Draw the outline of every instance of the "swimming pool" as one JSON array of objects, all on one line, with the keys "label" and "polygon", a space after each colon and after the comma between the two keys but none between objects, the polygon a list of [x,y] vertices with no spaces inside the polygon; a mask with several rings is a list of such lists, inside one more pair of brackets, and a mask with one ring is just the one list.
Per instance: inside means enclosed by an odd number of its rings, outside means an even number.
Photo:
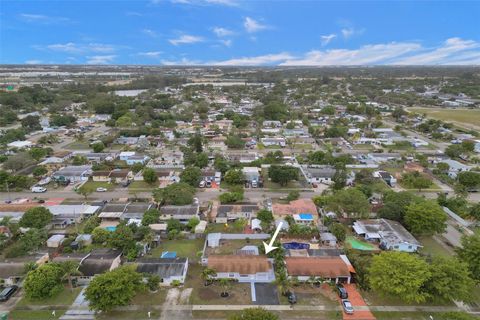
[{"label": "swimming pool", "polygon": [[168,251],[164,251],[166,252],[162,252],[161,257],[162,258],[176,258],[177,255],[176,252]]},{"label": "swimming pool", "polygon": [[354,249],[366,251],[371,251],[378,250],[378,248],[372,244],[362,241],[359,240],[354,237],[348,236],[345,241],[347,243]]},{"label": "swimming pool", "polygon": [[291,249],[295,250],[302,249],[308,249],[310,248],[310,244],[306,243],[294,242],[290,242],[286,243],[283,243],[282,245],[284,249]]},{"label": "swimming pool", "polygon": [[108,231],[114,232],[116,230],[116,226],[108,226],[104,228]]}]

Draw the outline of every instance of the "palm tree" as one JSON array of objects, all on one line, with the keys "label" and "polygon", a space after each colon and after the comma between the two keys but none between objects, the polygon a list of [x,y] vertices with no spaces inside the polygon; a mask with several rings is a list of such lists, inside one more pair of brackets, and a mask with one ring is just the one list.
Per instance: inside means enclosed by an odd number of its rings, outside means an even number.
[{"label": "palm tree", "polygon": [[81,275],[83,274],[78,270],[79,263],[72,261],[66,261],[61,264],[62,272],[63,270],[62,280],[67,280],[71,291],[73,291],[73,289],[72,276]]},{"label": "palm tree", "polygon": [[212,277],[216,276],[216,271],[213,269],[209,268],[205,268],[202,272],[201,276],[204,281],[205,286],[208,286],[210,283],[211,285]]},{"label": "palm tree", "polygon": [[288,291],[290,291],[292,284],[284,272],[280,273],[277,273],[275,283],[277,286],[282,295],[286,295]]},{"label": "palm tree", "polygon": [[222,289],[221,296],[224,297],[228,297],[229,293],[228,292],[231,286],[231,279],[226,278],[222,278],[219,280],[221,287],[222,285]]}]

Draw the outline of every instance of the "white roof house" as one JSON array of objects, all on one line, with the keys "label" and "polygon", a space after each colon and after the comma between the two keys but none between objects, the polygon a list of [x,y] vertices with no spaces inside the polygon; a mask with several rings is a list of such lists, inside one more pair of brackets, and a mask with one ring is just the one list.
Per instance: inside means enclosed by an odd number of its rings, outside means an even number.
[{"label": "white roof house", "polygon": [[15,141],[8,144],[6,145],[9,147],[13,148],[17,148],[21,149],[24,148],[28,148],[34,145],[33,144],[31,141],[26,140],[24,141]]}]

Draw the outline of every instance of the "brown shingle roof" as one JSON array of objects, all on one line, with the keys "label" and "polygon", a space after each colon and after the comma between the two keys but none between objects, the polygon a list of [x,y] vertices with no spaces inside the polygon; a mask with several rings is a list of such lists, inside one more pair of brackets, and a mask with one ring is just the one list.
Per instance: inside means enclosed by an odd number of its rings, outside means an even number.
[{"label": "brown shingle roof", "polygon": [[248,256],[226,255],[215,255],[208,258],[208,267],[215,270],[217,272],[227,272],[243,274],[254,274],[260,272],[266,272],[270,270],[271,266],[269,262],[265,256]]},{"label": "brown shingle roof", "polygon": [[339,257],[330,257],[326,258],[320,257],[286,257],[285,259],[288,275],[293,276],[319,276],[325,278],[329,278],[346,277],[350,276],[349,268],[345,262]]},{"label": "brown shingle roof", "polygon": [[317,211],[316,206],[311,199],[297,199],[299,200],[292,201],[288,204],[273,204],[273,209],[272,207],[273,214],[281,216],[291,215],[305,213],[309,213],[314,215],[314,217],[318,215]]}]

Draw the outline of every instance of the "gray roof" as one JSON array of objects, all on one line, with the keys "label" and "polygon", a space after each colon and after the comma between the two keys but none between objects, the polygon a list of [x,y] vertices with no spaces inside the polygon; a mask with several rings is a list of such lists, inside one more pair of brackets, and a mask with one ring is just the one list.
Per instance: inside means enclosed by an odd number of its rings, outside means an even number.
[{"label": "gray roof", "polygon": [[0,279],[6,279],[10,277],[18,276],[22,276],[25,272],[25,263],[21,262],[11,262],[3,263],[4,262],[0,263]]},{"label": "gray roof", "polygon": [[85,276],[92,276],[103,273],[110,270],[114,259],[121,255],[121,251],[114,249],[97,249],[92,251],[90,255],[85,259],[84,259],[79,268],[79,271]]},{"label": "gray roof", "polygon": [[381,236],[382,240],[387,241],[391,243],[406,243],[413,244],[419,246],[421,245],[399,222],[391,220],[383,219],[369,219],[367,220],[359,220],[354,223],[354,229],[356,225],[357,226],[364,230],[367,233],[376,233]]},{"label": "gray roof", "polygon": [[106,204],[104,208],[103,207],[102,212],[124,212],[127,204],[109,203],[110,204]]},{"label": "gray roof", "polygon": [[136,261],[137,267],[137,271],[141,273],[145,273],[156,274],[160,276],[160,278],[168,278],[174,276],[182,276],[187,265],[187,258],[173,258],[169,259],[161,258],[143,258]]},{"label": "gray roof", "polygon": [[326,166],[310,167],[310,166],[306,168],[306,170],[311,177],[316,178],[333,178],[336,172],[335,168],[330,166]]},{"label": "gray roof", "polygon": [[198,213],[198,209],[199,209],[197,205],[188,205],[184,206],[162,206],[160,210],[161,214],[170,215],[183,215],[188,216],[195,215]]}]

